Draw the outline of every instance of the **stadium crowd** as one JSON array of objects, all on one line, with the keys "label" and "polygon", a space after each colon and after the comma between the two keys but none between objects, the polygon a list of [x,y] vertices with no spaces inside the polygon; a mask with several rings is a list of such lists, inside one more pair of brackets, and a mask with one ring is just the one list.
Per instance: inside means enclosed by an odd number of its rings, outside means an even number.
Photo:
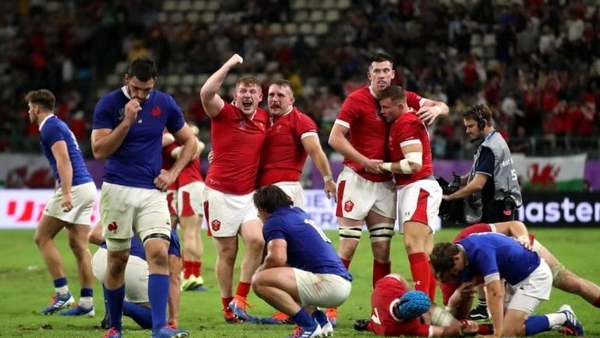
[{"label": "stadium crowd", "polygon": [[[297,106],[317,122],[325,152],[331,152],[326,141],[344,96],[366,82],[364,60],[376,50],[386,50],[397,60],[395,83],[435,100],[447,102],[453,112],[473,103],[486,103],[493,110],[497,129],[507,138],[512,150],[540,154],[545,152],[596,147],[594,139],[574,136],[592,136],[598,129],[598,108],[596,101],[600,99],[600,12],[592,1],[454,1],[434,1],[354,0],[349,8],[341,11],[340,19],[313,46],[301,33],[272,32],[269,23],[290,21],[296,13],[290,1],[222,1],[213,22],[173,22],[159,19],[165,1],[72,1],[55,3],[36,1],[3,3],[4,13],[0,23],[0,40],[4,46],[0,56],[1,80],[5,85],[0,95],[2,102],[0,152],[36,151],[38,129],[27,125],[23,94],[34,88],[48,88],[58,95],[57,114],[67,121],[81,144],[85,156],[91,158],[88,138],[94,102],[107,90],[106,81],[120,61],[130,61],[139,55],[151,55],[156,59],[161,76],[174,73],[189,74],[209,74],[231,54],[238,52],[247,60],[237,72],[262,74],[265,89],[277,77],[282,76],[293,82]],[[470,154],[458,113],[441,119],[431,131],[434,158],[458,158]],[[209,123],[196,92],[203,83],[197,83],[192,91],[176,87],[172,93],[190,120],[201,128],[201,137],[206,137]],[[545,136],[541,146],[530,143],[531,136]]]}]

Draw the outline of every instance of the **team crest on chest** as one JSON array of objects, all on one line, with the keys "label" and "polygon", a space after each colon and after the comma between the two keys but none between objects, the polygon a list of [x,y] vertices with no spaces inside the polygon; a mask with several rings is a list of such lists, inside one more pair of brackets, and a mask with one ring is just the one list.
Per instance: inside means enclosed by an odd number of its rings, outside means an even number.
[{"label": "team crest on chest", "polygon": [[351,212],[353,210],[354,204],[352,201],[349,200],[344,203],[344,211],[347,212]]},{"label": "team crest on chest", "polygon": [[239,121],[239,129],[241,130],[245,130],[246,128],[246,121],[242,119],[242,120]]},{"label": "team crest on chest", "polygon": [[156,106],[152,109],[151,115],[155,117],[160,117],[160,116],[162,113],[162,111],[160,107]]}]

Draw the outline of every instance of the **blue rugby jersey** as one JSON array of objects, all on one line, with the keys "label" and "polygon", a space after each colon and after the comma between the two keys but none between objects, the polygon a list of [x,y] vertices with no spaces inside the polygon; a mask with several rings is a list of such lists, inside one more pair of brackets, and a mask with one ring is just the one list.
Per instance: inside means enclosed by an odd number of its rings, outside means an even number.
[{"label": "blue rugby jersey", "polygon": [[287,243],[287,263],[289,266],[314,273],[327,274],[335,274],[351,281],[352,277],[343,264],[332,244],[325,234],[309,217],[302,209],[291,207],[283,207],[277,209],[266,221],[263,227],[263,234],[266,243],[275,239],[284,239]]},{"label": "blue rugby jersey", "polygon": [[489,233],[474,233],[456,243],[462,245],[466,252],[468,266],[461,274],[463,281],[468,281],[473,279],[477,274],[481,275],[485,278],[490,275],[497,273],[511,285],[515,285],[527,278],[540,264],[540,258],[537,253],[526,248],[512,238],[498,233],[487,232]]},{"label": "blue rugby jersey", "polygon": [[60,185],[61,179],[57,167],[57,163],[51,149],[54,144],[59,141],[65,141],[72,168],[72,186],[84,184],[92,181],[92,177],[89,173],[75,137],[65,122],[54,115],[49,115],[39,126],[42,150],[49,163],[55,177]]},{"label": "blue rugby jersey", "polygon": [[[165,126],[170,133],[177,133],[185,124],[182,112],[173,98],[164,92],[153,90],[150,94],[148,99],[141,104],[142,108],[120,147],[105,161],[105,168],[104,181],[110,183],[133,187],[155,189],[154,180],[160,173],[162,161],[161,153],[162,147],[162,137]],[[125,106],[131,99],[125,86],[102,97],[96,105],[93,118],[93,129],[115,129],[124,118]]]}]

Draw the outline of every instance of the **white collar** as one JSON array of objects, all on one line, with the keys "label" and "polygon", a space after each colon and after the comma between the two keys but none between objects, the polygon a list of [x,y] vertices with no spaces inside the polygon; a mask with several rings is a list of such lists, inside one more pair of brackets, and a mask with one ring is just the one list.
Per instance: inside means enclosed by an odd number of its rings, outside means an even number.
[{"label": "white collar", "polygon": [[41,122],[39,126],[39,127],[40,132],[42,128],[46,121],[50,118],[56,116],[53,114],[48,115],[42,122]]}]

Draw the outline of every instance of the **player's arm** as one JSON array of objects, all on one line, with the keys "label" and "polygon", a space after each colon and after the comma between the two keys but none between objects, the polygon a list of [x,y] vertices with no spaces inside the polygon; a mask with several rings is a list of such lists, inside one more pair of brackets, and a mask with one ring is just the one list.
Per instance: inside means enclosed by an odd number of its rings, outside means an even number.
[{"label": "player's arm", "polygon": [[495,223],[496,232],[504,234],[508,236],[512,236],[519,242],[527,248],[531,248],[531,242],[530,244],[529,234],[525,224],[519,221],[510,221],[506,222]]},{"label": "player's arm", "polygon": [[428,99],[423,99],[420,107],[416,114],[421,120],[427,124],[433,123],[436,118],[440,115],[447,115],[449,112],[449,108],[447,104],[440,101],[436,101]]},{"label": "player's arm", "polygon": [[223,99],[217,94],[221,86],[229,71],[243,62],[243,58],[239,54],[235,54],[214,73],[210,76],[200,90],[200,95],[203,107],[209,117],[214,117],[219,114],[224,105]]},{"label": "player's arm", "polygon": [[332,171],[326,155],[325,154],[322,148],[317,133],[308,133],[303,135],[302,134],[301,142],[303,146],[319,171],[323,178],[324,182],[324,189],[327,197],[329,198],[333,197],[336,201],[336,186],[332,175]]},{"label": "player's arm", "polygon": [[[452,294],[448,299],[447,310],[453,317],[460,319],[465,319],[467,318],[472,306],[474,287],[474,282],[463,282]],[[442,289],[444,292],[444,287]]]},{"label": "player's arm", "polygon": [[344,121],[336,120],[333,126],[328,140],[328,144],[345,158],[349,159],[360,164],[368,171],[374,173],[382,173],[378,166],[383,161],[380,159],[370,159],[363,155],[355,149],[347,138],[350,126]]},{"label": "player's arm", "polygon": [[480,153],[475,169],[475,174],[473,178],[466,186],[451,194],[443,197],[446,200],[450,200],[461,199],[482,190],[488,179],[492,176],[494,171],[495,159],[494,155],[490,149],[486,147],[482,147]]},{"label": "player's arm", "polygon": [[501,283],[499,273],[492,274],[494,275],[489,275],[484,278],[486,282],[486,300],[492,321],[494,330],[494,337],[501,337],[503,333],[503,323],[504,309],[503,311],[505,291],[503,286]]},{"label": "player's arm", "polygon": [[63,196],[62,198],[61,205],[64,211],[70,211],[73,207],[72,194],[71,196],[72,188],[73,169],[66,142],[63,140],[59,140],[54,143],[51,148],[52,153],[56,160],[57,171],[58,171],[60,177]]},{"label": "player's arm", "polygon": [[197,139],[188,125],[184,124],[182,128],[174,134],[174,137],[177,142],[182,145],[176,160],[172,167],[169,170],[174,176],[176,178],[197,152]]},{"label": "player's arm", "polygon": [[282,239],[271,239],[267,244],[267,253],[264,260],[263,264],[256,270],[259,271],[271,268],[283,267],[287,266],[287,244],[286,240]]},{"label": "player's arm", "polygon": [[91,243],[95,244],[99,246],[101,245],[104,238],[102,235],[102,223],[100,219],[94,226],[90,231],[88,234],[88,242]]},{"label": "player's arm", "polygon": [[181,263],[181,259],[177,255],[169,254],[169,273],[170,281],[168,301],[168,323],[177,326],[179,315],[180,296],[181,294],[180,287]]},{"label": "player's arm", "polygon": [[391,162],[381,163],[380,166],[381,170],[389,171],[400,174],[410,174],[418,172],[422,166],[423,151],[421,142],[417,139],[413,139],[401,142],[401,150],[405,158],[398,162]]},{"label": "player's arm", "polygon": [[[131,99],[125,106],[124,118],[114,129],[104,128],[93,129],[91,135],[92,151],[95,159],[102,161],[111,156],[121,145],[128,133],[136,118],[139,111],[141,110],[140,103],[137,99]],[[94,118],[96,118],[96,114],[103,114],[96,112],[94,114]]]}]

